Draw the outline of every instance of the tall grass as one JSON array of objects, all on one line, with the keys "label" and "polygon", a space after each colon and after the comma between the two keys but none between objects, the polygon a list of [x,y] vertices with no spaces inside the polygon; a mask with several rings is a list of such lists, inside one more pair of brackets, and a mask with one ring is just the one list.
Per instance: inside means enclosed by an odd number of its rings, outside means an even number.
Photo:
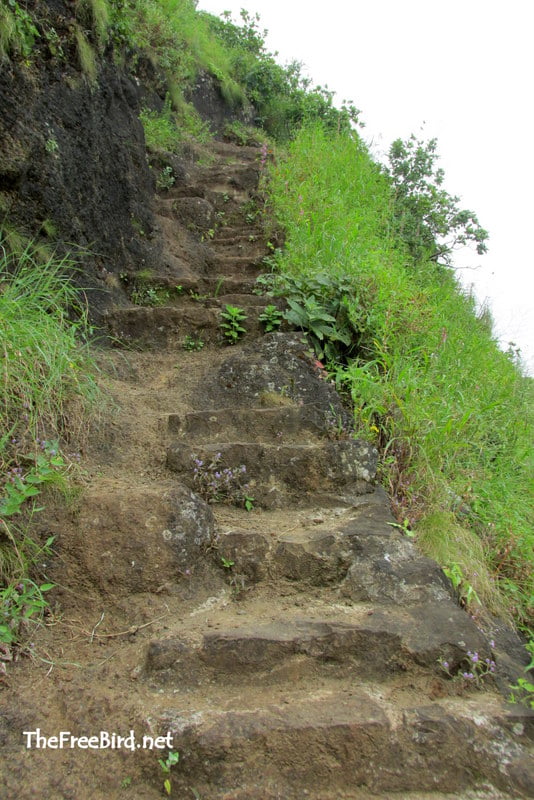
[{"label": "tall grass", "polygon": [[37,440],[55,438],[76,437],[83,428],[98,393],[94,377],[95,369],[88,351],[87,339],[89,328],[85,307],[70,279],[74,265],[68,258],[52,258],[43,263],[37,259],[30,244],[18,253],[8,253],[0,231],[0,472],[3,477],[14,463],[18,464],[22,453],[35,449]]},{"label": "tall grass", "polygon": [[131,5],[116,12],[115,24],[119,23],[129,44],[143,50],[166,76],[169,83],[176,87],[191,87],[200,72],[205,71],[214,76],[219,82],[222,94],[230,105],[241,105],[246,95],[234,78],[231,52],[211,33],[208,15],[197,12],[193,0],[136,0]]},{"label": "tall grass", "polygon": [[521,626],[532,626],[534,587],[531,556],[534,550],[532,445],[534,428],[533,381],[524,377],[514,359],[498,349],[486,314],[477,315],[474,300],[461,289],[452,272],[429,261],[416,267],[394,234],[391,184],[356,135],[335,137],[318,126],[303,129],[273,172],[269,195],[275,216],[286,232],[286,247],[277,264],[283,275],[323,273],[352,278],[354,288],[345,303],[361,331],[358,356],[347,366],[330,365],[340,385],[350,392],[360,430],[380,444],[383,455],[383,479],[392,494],[399,520],[408,519],[418,532],[421,546],[445,565],[455,564],[464,587],[472,587],[493,610],[511,613]]},{"label": "tall grass", "polygon": [[87,341],[90,330],[84,305],[71,281],[74,264],[68,258],[46,258],[29,244],[18,251],[13,249],[13,236],[7,237],[0,230],[0,642],[5,650],[14,647],[23,650],[31,637],[31,625],[38,624],[47,606],[45,594],[53,585],[39,581],[43,556],[49,555],[53,537],[40,541],[30,524],[36,509],[35,499],[46,485],[59,484],[65,490],[70,466],[77,458],[67,450],[80,445],[99,396],[95,380],[96,369],[89,354]]}]

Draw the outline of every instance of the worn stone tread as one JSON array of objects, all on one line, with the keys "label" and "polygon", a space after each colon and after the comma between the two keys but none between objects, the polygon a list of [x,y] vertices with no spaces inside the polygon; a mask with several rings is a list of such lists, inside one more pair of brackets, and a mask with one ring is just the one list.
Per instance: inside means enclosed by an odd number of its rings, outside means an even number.
[{"label": "worn stone tread", "polygon": [[178,433],[190,442],[197,441],[226,442],[241,438],[245,432],[249,441],[256,442],[268,440],[277,441],[310,443],[310,433],[313,441],[330,434],[332,430],[330,417],[316,405],[310,404],[299,406],[292,404],[281,407],[230,408],[191,412],[183,417],[179,415],[169,415],[168,428],[170,434]]},{"label": "worn stone tread", "polygon": [[[169,710],[157,720],[159,725],[172,732],[184,758],[179,786],[186,787],[190,775],[219,791],[239,786],[250,771],[261,767],[262,782],[287,786],[291,793],[303,787],[313,787],[313,791],[362,788],[371,792],[436,791],[463,790],[476,783],[481,772],[498,789],[515,790],[518,797],[528,797],[534,783],[534,761],[519,744],[524,735],[506,733],[482,702],[458,712],[438,705],[407,708],[395,721],[389,717],[387,708],[364,692],[356,690],[351,694],[330,694],[293,702],[290,696],[285,704],[223,712],[213,711],[182,715]],[[496,746],[481,734],[480,721],[481,717],[497,737]]]}]

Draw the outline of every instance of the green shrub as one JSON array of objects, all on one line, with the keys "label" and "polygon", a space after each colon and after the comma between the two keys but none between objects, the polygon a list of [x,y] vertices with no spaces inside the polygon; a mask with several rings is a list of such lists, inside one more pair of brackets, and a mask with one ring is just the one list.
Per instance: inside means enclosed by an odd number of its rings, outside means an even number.
[{"label": "green shrub", "polygon": [[36,40],[39,36],[39,32],[30,13],[14,0],[3,0],[0,4],[0,60],[10,54],[14,54],[26,59],[31,55]]}]

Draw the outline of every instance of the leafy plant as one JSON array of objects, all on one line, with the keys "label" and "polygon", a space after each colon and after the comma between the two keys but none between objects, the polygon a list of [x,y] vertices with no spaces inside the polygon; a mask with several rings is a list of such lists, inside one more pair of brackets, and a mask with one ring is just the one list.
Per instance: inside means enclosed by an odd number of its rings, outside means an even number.
[{"label": "leafy plant", "polygon": [[[524,703],[534,710],[534,683],[532,680],[524,678],[519,678],[516,684],[511,686],[511,689],[520,693],[518,697],[513,693],[510,698],[510,702],[522,702]],[[529,672],[534,669],[534,640],[532,640],[524,646],[531,656],[531,661],[525,668],[524,672]]]},{"label": "leafy plant", "polygon": [[247,331],[242,324],[247,318],[242,308],[227,303],[224,310],[221,314],[221,321],[220,326],[223,331],[224,336],[227,342],[232,345],[236,343]]},{"label": "leafy plant", "polygon": [[[51,583],[45,583],[40,585],[27,578],[0,589],[0,643],[12,647],[19,644],[28,633],[30,623],[39,624],[48,605],[43,595],[55,586]],[[8,652],[5,648],[4,653]]]},{"label": "leafy plant", "polygon": [[[411,528],[411,524],[409,519],[405,518],[402,523],[393,523],[389,522],[388,525],[396,528],[400,530],[403,534],[409,538],[413,538],[415,535]],[[450,576],[446,570],[444,570],[445,574],[450,578]]]},{"label": "leafy plant", "polygon": [[43,555],[49,554],[53,536],[41,545],[31,531],[32,517],[40,510],[34,503],[46,485],[55,484],[64,489],[72,465],[80,455],[60,453],[59,439],[83,438],[89,415],[101,397],[95,382],[96,367],[89,354],[86,342],[90,334],[85,308],[69,277],[76,265],[68,258],[40,260],[34,247],[29,242],[23,249],[8,251],[10,239],[0,233],[0,318],[2,322],[0,341],[2,396],[0,407],[0,576],[3,587],[0,591],[1,635],[4,656],[14,647],[20,648],[30,622],[40,620],[47,604],[44,595],[50,586],[36,577]]},{"label": "leafy plant", "polygon": [[189,334],[185,336],[183,344],[183,348],[188,351],[198,351],[202,350],[204,346],[204,342],[200,336],[195,337]]},{"label": "leafy plant", "polygon": [[245,510],[251,512],[254,508],[255,498],[249,495],[245,494],[244,494],[243,498]]},{"label": "leafy plant", "polygon": [[274,304],[270,304],[265,307],[265,309],[259,317],[259,321],[263,324],[265,332],[267,333],[278,330],[283,320],[283,315]]},{"label": "leafy plant", "polygon": [[470,607],[473,601],[477,602],[480,606],[480,600],[473,586],[467,581],[459,564],[453,563],[443,568],[444,574],[448,577],[458,594],[460,604],[465,607]]},{"label": "leafy plant", "polygon": [[171,166],[167,164],[160,172],[157,177],[156,181],[156,185],[159,190],[169,190],[174,184],[176,180]]},{"label": "leafy plant", "polygon": [[45,144],[45,148],[47,152],[51,154],[56,154],[60,148],[56,139],[51,137],[52,138],[48,138]]},{"label": "leafy plant", "polygon": [[306,332],[309,337],[318,359],[330,362],[344,362],[355,353],[359,338],[358,322],[351,320],[344,297],[353,290],[353,283],[343,276],[337,278],[323,273],[318,274],[279,278],[273,285],[274,294],[283,294],[289,307],[282,315],[290,324]]},{"label": "leafy plant", "polygon": [[33,18],[16,0],[3,0],[0,6],[0,59],[11,53],[19,55],[26,60],[30,57],[36,40],[40,35]]},{"label": "leafy plant", "polygon": [[353,104],[344,102],[340,110],[333,105],[333,93],[325,87],[311,87],[311,81],[302,75],[302,65],[295,61],[286,66],[280,66],[265,45],[266,30],[259,29],[260,17],[241,9],[239,25],[233,22],[229,12],[225,12],[223,20],[209,19],[210,27],[215,35],[232,53],[234,64],[233,73],[238,82],[244,87],[247,97],[254,107],[261,126],[270,136],[283,141],[291,139],[302,125],[311,120],[319,120],[332,131],[349,131],[352,124],[358,121],[359,112]]},{"label": "leafy plant", "polygon": [[230,570],[231,569],[235,566],[235,562],[234,561],[223,556],[221,556],[221,563],[224,569]]},{"label": "leafy plant", "polygon": [[158,759],[161,770],[166,777],[164,781],[164,788],[166,793],[170,796],[172,790],[172,786],[170,776],[172,767],[176,765],[179,761],[179,753],[174,751],[170,751],[165,759]]}]

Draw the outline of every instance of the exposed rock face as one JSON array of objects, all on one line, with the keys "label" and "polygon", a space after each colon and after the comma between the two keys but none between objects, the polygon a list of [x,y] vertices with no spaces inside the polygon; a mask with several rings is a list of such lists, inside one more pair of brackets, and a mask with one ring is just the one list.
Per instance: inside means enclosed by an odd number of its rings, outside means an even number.
[{"label": "exposed rock face", "polygon": [[131,76],[103,63],[96,86],[91,86],[76,72],[65,65],[65,73],[44,67],[30,72],[6,61],[0,72],[0,142],[0,189],[3,204],[9,211],[9,222],[37,235],[42,225],[52,224],[59,238],[90,252],[82,285],[92,287],[91,303],[95,310],[107,304],[115,286],[106,281],[107,273],[117,273],[134,263],[150,267],[154,263],[153,245],[136,235],[136,227],[150,233],[153,226],[152,203],[154,181],[146,160],[143,129],[138,117],[141,99],[139,87]]}]

